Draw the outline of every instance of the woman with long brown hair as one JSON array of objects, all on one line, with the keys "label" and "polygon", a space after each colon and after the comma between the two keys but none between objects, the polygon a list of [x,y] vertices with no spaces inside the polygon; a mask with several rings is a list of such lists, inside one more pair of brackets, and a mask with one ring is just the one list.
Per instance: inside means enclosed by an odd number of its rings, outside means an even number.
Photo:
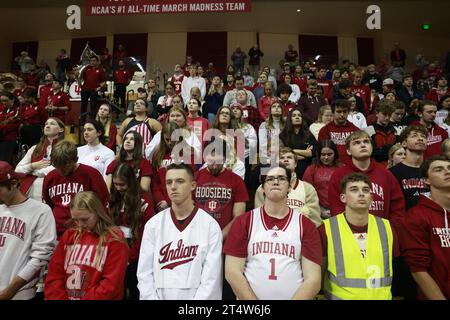
[{"label": "woman with long brown hair", "polygon": [[99,121],[103,125],[105,130],[104,135],[104,145],[109,148],[115,153],[116,151],[116,143],[117,129],[116,125],[112,122],[112,109],[111,104],[105,103],[100,106],[96,116],[95,120]]},{"label": "woman with long brown hair", "polygon": [[130,248],[129,261],[126,274],[125,283],[125,293],[128,289],[128,296],[125,297],[130,300],[139,300],[139,292],[137,288],[137,279],[136,274],[142,236],[145,224],[152,216],[154,212],[152,200],[147,193],[141,191],[133,169],[125,163],[120,163],[113,172],[112,177],[112,185],[110,191],[109,212],[114,221],[122,230]]},{"label": "woman with long brown hair", "polygon": [[143,157],[143,145],[142,138],[138,132],[134,131],[130,131],[125,136],[119,152],[115,159],[108,167],[106,172],[107,176],[106,181],[109,190],[111,190],[113,176],[112,175],[118,165],[124,163],[131,167],[134,171],[139,184],[142,191],[149,192],[150,190],[151,177],[153,176],[153,170],[149,161]]},{"label": "woman with long brown hair", "polygon": [[38,201],[42,201],[42,194],[43,180],[48,173],[54,169],[50,162],[50,157],[53,144],[54,145],[59,141],[64,140],[65,125],[59,118],[49,118],[45,123],[44,130],[44,134],[38,144],[31,147],[26,154],[16,167],[15,171],[21,173],[27,174],[26,178],[21,182],[20,189],[22,193]]},{"label": "woman with long brown hair", "polygon": [[121,300],[123,296],[125,275],[128,262],[129,250],[122,231],[114,223],[113,218],[106,213],[102,204],[93,191],[77,193],[70,204],[73,227],[64,232],[50,262],[45,284],[44,294],[47,300]]}]

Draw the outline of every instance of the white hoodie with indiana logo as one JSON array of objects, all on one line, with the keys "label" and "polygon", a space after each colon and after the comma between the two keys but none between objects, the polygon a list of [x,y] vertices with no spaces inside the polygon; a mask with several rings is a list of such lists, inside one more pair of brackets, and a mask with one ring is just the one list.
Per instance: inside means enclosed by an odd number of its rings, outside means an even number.
[{"label": "white hoodie with indiana logo", "polygon": [[137,273],[139,291],[141,300],[220,300],[222,296],[222,233],[218,223],[208,213],[201,209],[195,208],[189,217],[182,224],[177,221],[173,212],[169,208],[154,216],[146,223],[142,240]]}]

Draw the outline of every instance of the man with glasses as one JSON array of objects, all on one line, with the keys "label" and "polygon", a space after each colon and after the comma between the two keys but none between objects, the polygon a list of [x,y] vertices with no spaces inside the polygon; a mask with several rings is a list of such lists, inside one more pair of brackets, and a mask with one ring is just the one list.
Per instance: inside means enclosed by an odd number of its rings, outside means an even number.
[{"label": "man with glasses", "polygon": [[287,206],[287,197],[291,187],[289,183],[292,174],[283,165],[269,170],[267,175],[263,181],[263,191],[266,196],[264,205],[240,216],[236,219],[231,228],[224,247],[224,251],[226,255],[225,268],[225,276],[239,300],[269,299],[280,299],[309,300],[314,299],[321,286],[321,266],[322,262],[320,236],[313,222],[299,212]]}]

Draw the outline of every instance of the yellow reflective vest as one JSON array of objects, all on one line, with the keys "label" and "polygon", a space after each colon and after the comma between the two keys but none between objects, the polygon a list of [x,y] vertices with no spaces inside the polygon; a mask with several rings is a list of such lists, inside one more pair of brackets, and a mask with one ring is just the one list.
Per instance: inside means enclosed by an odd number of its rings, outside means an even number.
[{"label": "yellow reflective vest", "polygon": [[366,254],[365,259],[362,255],[359,247],[353,233],[348,224],[343,213],[324,221],[328,245],[327,252],[328,264],[324,282],[324,294],[328,299],[339,300],[388,300],[392,299],[391,291],[392,275],[393,236],[389,221],[369,214],[367,235]]}]

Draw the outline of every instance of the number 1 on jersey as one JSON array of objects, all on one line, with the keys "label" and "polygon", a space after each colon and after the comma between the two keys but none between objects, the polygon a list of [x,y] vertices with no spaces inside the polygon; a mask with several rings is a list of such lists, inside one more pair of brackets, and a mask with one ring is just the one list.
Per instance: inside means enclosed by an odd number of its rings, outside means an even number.
[{"label": "number 1 on jersey", "polygon": [[269,280],[277,280],[277,276],[275,274],[275,258],[272,258],[269,260],[271,264],[271,274],[268,276]]}]

